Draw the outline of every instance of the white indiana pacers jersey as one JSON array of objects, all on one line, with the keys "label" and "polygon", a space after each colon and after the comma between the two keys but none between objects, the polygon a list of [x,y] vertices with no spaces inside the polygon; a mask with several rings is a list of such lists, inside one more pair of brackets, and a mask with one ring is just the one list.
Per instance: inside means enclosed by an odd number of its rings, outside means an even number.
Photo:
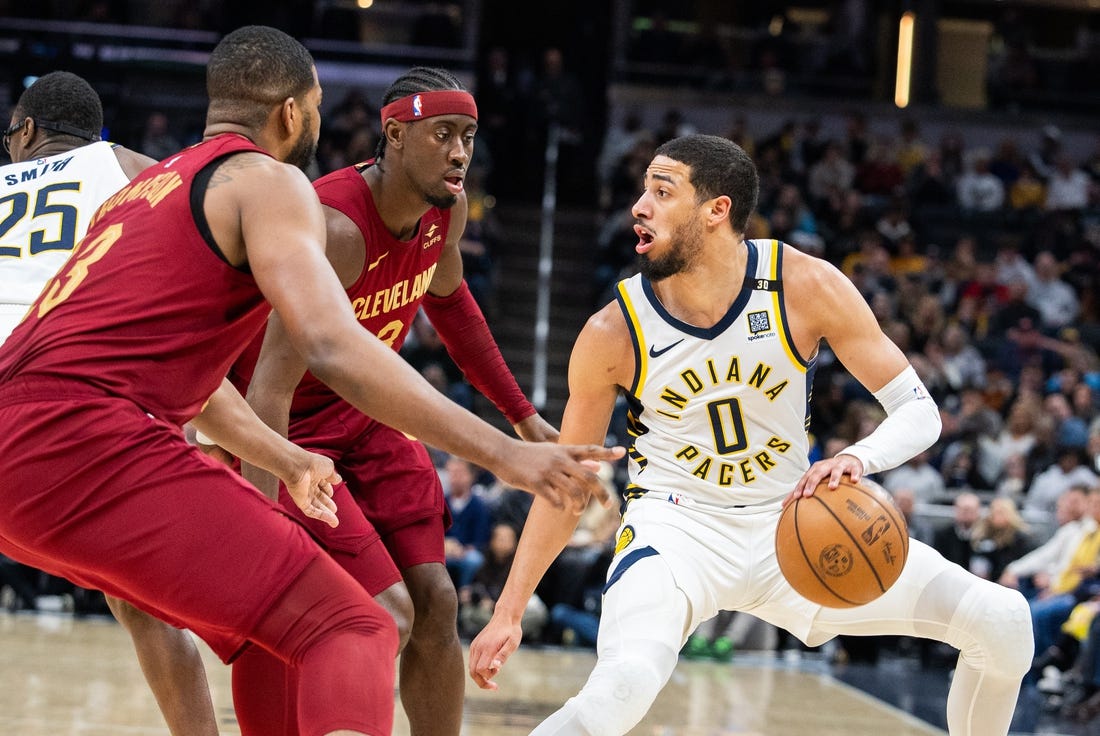
[{"label": "white indiana pacers jersey", "polygon": [[677,503],[701,503],[725,508],[769,503],[787,495],[808,467],[809,396],[814,365],[797,354],[786,325],[782,286],[782,245],[774,240],[746,241],[748,259],[742,290],[725,316],[710,328],[700,328],[677,320],[660,304],[649,281],[639,275],[619,282],[617,298],[629,326],[634,346],[636,369],[634,382],[627,394],[630,474],[626,497],[655,496]]},{"label": "white indiana pacers jersey", "polygon": [[103,201],[129,182],[109,142],[101,141],[79,147],[64,153],[0,167],[0,304],[31,305],[46,282],[58,272],[88,228],[93,215]]}]

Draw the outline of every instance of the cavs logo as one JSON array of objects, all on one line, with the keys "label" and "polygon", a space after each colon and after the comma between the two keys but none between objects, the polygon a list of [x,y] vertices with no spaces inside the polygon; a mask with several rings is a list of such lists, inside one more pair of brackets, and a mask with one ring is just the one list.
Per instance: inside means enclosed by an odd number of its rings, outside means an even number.
[{"label": "cavs logo", "polygon": [[633,528],[628,524],[620,533],[615,546],[615,554],[618,554],[633,542],[635,535]]},{"label": "cavs logo", "polygon": [[822,571],[829,576],[840,577],[849,573],[853,566],[853,555],[850,549],[840,544],[833,544],[822,549],[819,558],[819,565]]},{"label": "cavs logo", "polygon": [[440,241],[441,235],[437,233],[440,228],[439,223],[432,223],[423,234],[422,248],[427,249],[437,244]]}]

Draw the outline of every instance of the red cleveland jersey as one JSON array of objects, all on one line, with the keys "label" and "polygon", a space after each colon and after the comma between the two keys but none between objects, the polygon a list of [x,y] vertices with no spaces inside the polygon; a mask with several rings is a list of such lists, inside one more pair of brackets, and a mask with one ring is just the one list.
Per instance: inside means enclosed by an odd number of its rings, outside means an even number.
[{"label": "red cleveland jersey", "polygon": [[[322,203],[343,213],[357,225],[365,241],[364,270],[346,292],[361,325],[396,351],[403,345],[433,276],[447,237],[451,212],[433,207],[421,218],[417,233],[407,241],[398,240],[388,230],[378,214],[371,191],[361,173],[369,163],[339,169],[317,180],[314,185]],[[295,413],[330,404],[338,400],[338,396],[307,371],[296,391],[293,407]],[[262,340],[262,334],[249,348],[234,371],[234,379],[239,388],[251,377]]]},{"label": "red cleveland jersey", "polygon": [[200,411],[243,348],[264,325],[270,309],[251,274],[230,266],[203,234],[208,232],[202,212],[203,183],[192,202],[192,186],[201,171],[217,160],[239,151],[263,151],[239,135],[225,134],[196,145],[146,170],[102,205],[86,235],[56,277],[48,283],[23,322],[0,349],[0,381],[21,377],[72,380],[101,389],[105,394],[128,398],[152,416],[181,425]]}]

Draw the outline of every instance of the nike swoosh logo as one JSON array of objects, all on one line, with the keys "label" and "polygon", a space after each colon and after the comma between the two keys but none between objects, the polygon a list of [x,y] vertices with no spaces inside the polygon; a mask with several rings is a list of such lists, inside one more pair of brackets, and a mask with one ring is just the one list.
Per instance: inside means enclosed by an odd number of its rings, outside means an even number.
[{"label": "nike swoosh logo", "polygon": [[381,256],[377,259],[368,265],[367,270],[368,271],[375,269],[378,265],[384,258],[388,256],[388,251]]},{"label": "nike swoosh logo", "polygon": [[681,339],[658,350],[651,346],[649,353],[650,358],[656,358],[672,349],[681,343],[684,339]]}]

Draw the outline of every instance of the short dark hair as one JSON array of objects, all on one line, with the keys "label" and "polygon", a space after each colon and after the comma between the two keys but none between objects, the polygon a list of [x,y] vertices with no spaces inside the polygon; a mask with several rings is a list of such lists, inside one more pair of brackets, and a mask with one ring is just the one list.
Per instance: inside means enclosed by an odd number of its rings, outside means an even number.
[{"label": "short dark hair", "polygon": [[315,82],[313,57],[303,45],[282,31],[268,26],[252,25],[239,28],[224,36],[211,53],[207,67],[207,89],[212,115],[230,117],[236,122],[255,127],[262,126],[271,108],[290,97],[298,97],[312,88]]},{"label": "short dark hair", "polygon": [[759,194],[759,176],[752,158],[738,145],[724,137],[701,134],[692,134],[669,140],[658,147],[654,154],[662,155],[684,164],[690,168],[690,182],[696,190],[699,203],[720,195],[728,195],[732,202],[730,217],[731,225],[736,232],[742,233],[746,230],[749,218],[756,207]]},{"label": "short dark hair", "polygon": [[[38,129],[51,138],[70,138],[80,146],[91,140],[97,140],[103,127],[104,115],[100,97],[88,82],[78,75],[65,71],[54,71],[40,77],[20,95],[13,112],[13,118],[19,120],[29,117],[46,124]],[[50,122],[59,123],[83,132],[87,135],[72,135],[56,131],[48,127]]]},{"label": "short dark hair", "polygon": [[[389,86],[383,95],[382,106],[411,95],[422,92],[455,90],[460,91],[468,91],[464,84],[451,72],[441,68],[422,66],[414,66],[399,77]],[[384,158],[385,144],[385,137],[384,132],[379,140],[376,150],[375,158],[380,159]]]}]

